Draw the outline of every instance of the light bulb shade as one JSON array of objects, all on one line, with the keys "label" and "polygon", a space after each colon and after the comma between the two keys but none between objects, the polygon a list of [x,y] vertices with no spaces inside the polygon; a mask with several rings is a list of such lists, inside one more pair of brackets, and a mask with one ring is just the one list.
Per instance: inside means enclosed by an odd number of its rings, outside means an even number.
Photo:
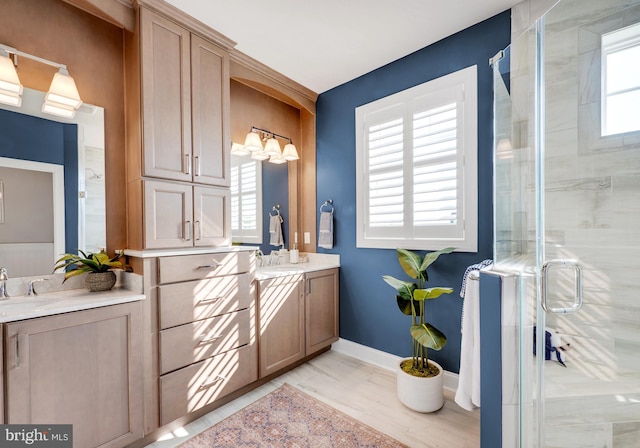
[{"label": "light bulb shade", "polygon": [[245,156],[250,154],[250,150],[245,148],[244,146],[238,143],[232,143],[231,153],[232,155],[241,156]]},{"label": "light bulb shade", "polygon": [[72,77],[67,74],[65,69],[60,69],[60,71],[55,74],[48,92],[45,97],[45,101],[49,103],[56,103],[55,106],[64,105],[62,106],[72,107],[75,109],[79,108],[82,104],[76,85]]},{"label": "light bulb shade", "polygon": [[43,113],[59,116],[67,118],[73,118],[75,115],[76,109],[72,107],[50,102],[45,101],[41,109]]},{"label": "light bulb shade", "polygon": [[283,150],[283,158],[287,161],[291,161],[298,160],[299,158],[296,147],[291,143],[290,143],[286,145],[285,146]]},{"label": "light bulb shade", "polygon": [[287,163],[287,162],[282,155],[276,155],[270,157],[269,162],[275,164],[280,164]]},{"label": "light bulb shade", "polygon": [[264,150],[259,150],[261,151],[253,151],[251,154],[251,159],[261,161],[265,160],[269,158],[269,155],[266,154]]},{"label": "light bulb shade", "polygon": [[282,155],[282,151],[278,142],[274,137],[271,137],[271,138],[267,140],[265,147],[265,153],[270,156],[280,156]]},{"label": "light bulb shade", "polygon": [[2,90],[0,88],[0,103],[2,103],[17,107],[20,107],[22,98],[19,94]]},{"label": "light bulb shade", "polygon": [[0,55],[0,91],[5,94],[22,95],[23,91],[23,87],[20,82],[13,62],[8,56]]},{"label": "light bulb shade", "polygon": [[255,151],[262,151],[263,149],[261,140],[259,135],[255,132],[249,132],[246,137],[244,145],[244,149],[252,152]]}]

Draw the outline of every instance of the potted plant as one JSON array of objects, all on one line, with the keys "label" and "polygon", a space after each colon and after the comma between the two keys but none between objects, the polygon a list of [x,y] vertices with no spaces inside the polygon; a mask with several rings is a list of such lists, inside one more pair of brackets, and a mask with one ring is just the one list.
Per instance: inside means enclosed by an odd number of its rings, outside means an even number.
[{"label": "potted plant", "polygon": [[59,269],[64,269],[65,273],[63,283],[70,278],[84,273],[88,273],[85,282],[86,287],[91,291],[103,291],[110,290],[114,285],[116,280],[116,276],[112,269],[122,269],[122,263],[118,260],[124,253],[119,251],[115,256],[111,258],[103,251],[96,253],[86,253],[79,249],[79,254],[65,254],[56,261],[54,272]]},{"label": "potted plant", "polygon": [[396,298],[398,306],[401,312],[411,316],[410,332],[412,339],[412,357],[399,362],[397,369],[397,390],[400,401],[406,406],[418,412],[432,412],[441,408],[444,403],[443,386],[443,369],[437,362],[428,359],[428,349],[440,350],[446,345],[446,336],[426,320],[425,311],[425,301],[439,297],[443,294],[449,294],[453,292],[453,288],[441,287],[424,288],[428,280],[427,268],[437,260],[440,255],[453,252],[454,248],[447,248],[442,250],[428,253],[423,257],[417,253],[402,249],[397,249],[399,263],[407,275],[417,282],[400,280],[388,275],[383,276],[384,281],[395,289],[397,293]]}]

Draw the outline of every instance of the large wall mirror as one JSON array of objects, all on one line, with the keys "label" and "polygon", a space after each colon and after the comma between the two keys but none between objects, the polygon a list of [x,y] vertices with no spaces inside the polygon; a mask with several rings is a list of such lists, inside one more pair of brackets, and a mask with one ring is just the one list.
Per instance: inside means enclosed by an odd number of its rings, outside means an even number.
[{"label": "large wall mirror", "polygon": [[79,249],[94,252],[106,247],[105,171],[104,152],[104,110],[100,107],[85,104],[77,112],[74,118],[69,119],[43,114],[41,110],[45,93],[25,88],[20,108],[0,104],[0,266],[7,268],[10,278],[50,274],[55,260],[64,252],[75,252]]}]

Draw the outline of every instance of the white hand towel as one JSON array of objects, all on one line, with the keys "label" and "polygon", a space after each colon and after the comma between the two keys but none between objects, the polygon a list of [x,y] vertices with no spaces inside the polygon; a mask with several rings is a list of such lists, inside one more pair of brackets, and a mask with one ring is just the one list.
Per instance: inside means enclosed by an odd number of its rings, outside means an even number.
[{"label": "white hand towel", "polygon": [[[479,282],[477,279],[477,272],[467,276],[465,280],[466,291],[463,305],[461,350],[459,375],[458,380],[458,386],[455,397],[455,401],[458,405],[467,410],[472,411],[480,406],[480,347],[479,324]],[[471,279],[473,275],[476,279]]]},{"label": "white hand towel", "polygon": [[283,220],[280,215],[270,216],[270,223],[269,227],[270,237],[270,245],[275,246],[283,246],[283,239],[282,224]]},{"label": "white hand towel", "polygon": [[329,212],[322,212],[320,218],[319,231],[318,242],[318,246],[325,249],[332,249],[333,245],[333,213]]}]

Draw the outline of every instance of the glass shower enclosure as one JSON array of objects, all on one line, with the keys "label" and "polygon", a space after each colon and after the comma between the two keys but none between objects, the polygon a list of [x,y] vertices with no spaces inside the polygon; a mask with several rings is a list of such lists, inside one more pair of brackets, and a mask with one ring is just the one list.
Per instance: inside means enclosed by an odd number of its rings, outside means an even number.
[{"label": "glass shower enclosure", "polygon": [[513,280],[514,287],[502,293],[503,403],[503,446],[527,448],[615,448],[640,447],[640,0],[562,0],[493,60],[494,78],[495,147],[494,152],[494,256],[496,272]]}]

